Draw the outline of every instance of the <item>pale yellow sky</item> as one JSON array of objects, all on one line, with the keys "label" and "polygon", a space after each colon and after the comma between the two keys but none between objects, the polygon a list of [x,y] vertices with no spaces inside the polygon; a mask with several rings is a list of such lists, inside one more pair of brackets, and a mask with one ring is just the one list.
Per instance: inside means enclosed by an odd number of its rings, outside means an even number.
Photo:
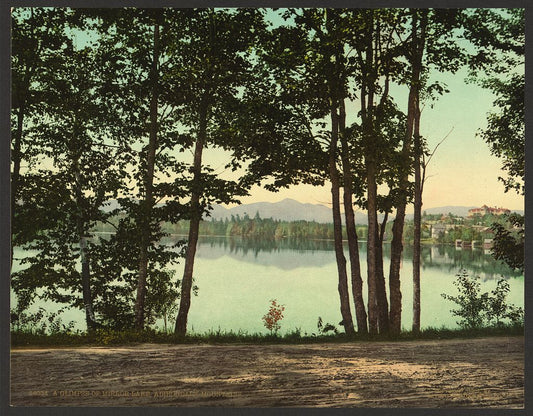
[{"label": "pale yellow sky", "polygon": [[[524,203],[523,197],[513,192],[505,193],[503,185],[497,178],[500,173],[501,161],[490,154],[488,147],[479,138],[470,138],[470,140],[461,140],[453,131],[439,149],[429,165],[428,174],[423,197],[424,208],[430,208],[444,206],[479,206],[483,205],[496,206],[519,210],[523,209]],[[327,182],[325,186],[297,185],[274,193],[266,190],[259,186],[254,186],[250,191],[250,196],[242,198],[241,203],[263,202],[261,201],[275,202],[290,198],[306,203],[329,205],[331,200],[330,186]],[[470,151],[472,143],[464,143],[473,141],[477,142],[476,151]],[[207,159],[214,159],[214,155],[208,155]],[[408,212],[412,212],[412,207],[408,207]]]}]

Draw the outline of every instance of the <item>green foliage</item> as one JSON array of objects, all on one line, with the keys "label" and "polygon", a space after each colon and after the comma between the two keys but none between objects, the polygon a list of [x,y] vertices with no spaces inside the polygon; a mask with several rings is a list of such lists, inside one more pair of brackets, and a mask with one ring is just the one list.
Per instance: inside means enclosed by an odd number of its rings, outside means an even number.
[{"label": "green foliage", "polygon": [[503,262],[513,269],[524,272],[524,242],[525,234],[524,223],[524,217],[517,214],[513,214],[508,217],[508,222],[507,226],[495,222],[491,227],[494,233],[493,246],[491,250],[494,258]]},{"label": "green foliage", "polygon": [[494,106],[496,111],[489,115],[487,128],[479,132],[479,136],[489,145],[492,154],[501,158],[507,177],[498,177],[505,187],[505,191],[513,190],[523,194],[525,189],[525,106],[524,102],[525,84],[524,64],[525,60],[525,8],[515,8],[503,10],[483,9],[471,10],[464,22],[465,37],[477,46],[476,51],[468,60],[473,79],[496,95]]},{"label": "green foliage", "polygon": [[459,296],[452,296],[445,294],[441,294],[445,299],[450,300],[457,304],[460,307],[451,311],[453,315],[462,318],[458,323],[461,327],[468,328],[478,328],[482,326],[484,322],[484,315],[488,299],[488,293],[480,293],[480,286],[479,277],[470,278],[465,269],[456,275],[457,279],[453,284],[458,288]]},{"label": "green foliage", "polygon": [[500,113],[491,113],[488,117],[488,127],[478,135],[490,146],[491,153],[502,160],[502,170],[507,173],[507,177],[502,176],[498,178],[505,186],[505,192],[512,190],[522,194],[525,190],[525,106],[524,102],[525,86],[525,78],[523,74],[513,75],[508,81],[494,80],[484,83],[499,97],[495,102],[495,107],[500,109]]},{"label": "green foliage", "polygon": [[[504,184],[505,192],[514,191],[523,195],[525,191],[525,88],[525,11],[522,7],[503,11],[495,11],[482,9],[474,12],[474,18],[466,25],[468,37],[472,38],[479,45],[479,54],[492,59],[483,60],[481,64],[485,68],[484,77],[477,74],[473,76],[476,81],[489,90],[497,97],[494,102],[495,112],[489,114],[487,128],[479,132],[479,136],[488,144],[492,154],[500,158],[503,164],[502,169],[508,175],[497,178]],[[503,261],[512,268],[523,270],[524,264],[523,256],[524,248],[523,220],[516,216],[510,218],[510,226],[515,226],[520,230],[514,232],[501,225],[495,224],[491,227],[495,231],[493,253],[496,258]],[[478,19],[480,14],[484,14],[483,19]],[[511,72],[507,68],[514,68]]]},{"label": "green foliage", "polygon": [[38,335],[43,335],[72,334],[75,323],[71,321],[67,323],[63,323],[61,316],[62,310],[54,313],[47,313],[44,308],[40,307],[36,312],[32,313],[26,311],[18,305],[16,308],[11,310],[10,318],[11,330],[17,332],[28,333]]},{"label": "green foliage", "polygon": [[13,201],[19,199],[17,178],[21,171],[20,167],[22,161],[30,164],[36,161],[40,155],[39,150],[34,148],[27,134],[34,124],[41,121],[46,105],[46,101],[50,99],[51,92],[47,90],[43,82],[57,67],[58,54],[72,49],[72,41],[64,30],[67,17],[66,9],[14,7],[12,11],[11,18],[11,94],[12,142],[11,153],[13,164],[12,179],[14,187],[12,194]]},{"label": "green foliage", "polygon": [[[156,198],[174,198],[171,202],[161,205],[149,219],[143,207],[132,199],[143,200],[142,186],[131,186],[143,182],[143,152],[134,148],[146,132],[144,117],[149,109],[149,90],[138,74],[150,70],[150,65],[134,52],[147,47],[148,42],[128,43],[123,36],[120,42],[125,48],[115,49],[110,35],[95,36],[105,26],[109,29],[111,22],[128,26],[130,41],[148,28],[142,23],[144,12],[139,9],[132,24],[131,10],[113,14],[97,11],[98,19],[90,19],[93,12],[67,9],[49,9],[56,36],[63,36],[66,48],[55,48],[55,38],[43,36],[36,30],[23,29],[33,19],[43,13],[41,9],[32,9],[14,16],[14,37],[27,36],[27,41],[42,42],[48,62],[32,84],[34,88],[44,91],[40,96],[40,117],[24,135],[40,158],[33,159],[28,170],[20,179],[13,231],[13,243],[36,253],[21,260],[22,269],[12,275],[12,286],[22,306],[27,307],[38,297],[51,300],[77,308],[85,308],[87,299],[82,298],[82,279],[88,279],[92,290],[90,301],[99,320],[113,328],[129,328],[134,320],[132,308],[142,224],[149,220],[149,240],[153,243],[165,235],[160,230],[160,222],[183,218],[183,207],[178,200],[182,193],[179,180],[172,180],[171,186],[162,181],[156,183]],[[182,242],[176,248],[153,244],[148,258],[152,262],[149,272],[150,288],[147,305],[150,323],[167,310],[177,298],[176,281],[167,267],[180,257]],[[159,126],[161,147],[156,165],[158,169],[182,167],[165,152],[172,143],[170,139],[174,131],[169,118]],[[109,239],[93,238],[90,234],[97,224],[109,224],[114,233]],[[115,217],[119,210],[102,210],[111,198],[119,200],[121,217]],[[79,31],[91,41],[91,46],[83,46],[76,42],[73,31]],[[90,275],[83,275],[79,269],[79,259],[85,259]],[[13,66],[18,70],[22,60],[16,51],[13,57]],[[83,254],[80,247],[84,238],[87,242],[87,249]],[[140,193],[131,195],[135,188]]]},{"label": "green foliage", "polygon": [[[116,330],[132,328],[134,323],[134,315],[133,308],[138,274],[137,269],[139,246],[138,231],[133,220],[128,217],[123,217],[120,221],[115,234],[110,235],[107,239],[101,239],[99,244],[95,249],[93,257],[95,260],[92,264],[94,287],[94,302],[95,310],[99,313],[102,323],[108,327]],[[163,244],[153,245],[149,251],[148,289],[145,304],[145,317],[147,326],[155,324],[156,319],[164,317],[174,312],[179,296],[179,281],[170,267],[176,264],[183,255],[185,244],[181,239],[170,244]],[[157,225],[154,225],[152,237],[155,241],[163,239],[166,234],[157,230]]]},{"label": "green foliage", "polygon": [[479,277],[470,277],[464,269],[456,275],[457,278],[454,283],[458,290],[459,294],[455,296],[444,294],[440,295],[445,299],[450,300],[457,304],[459,308],[451,310],[453,315],[462,318],[456,323],[463,328],[468,329],[476,329],[487,325],[501,326],[504,319],[508,319],[512,325],[523,325],[523,309],[506,303],[506,297],[509,291],[509,284],[503,279],[498,280],[496,288],[491,293],[481,292],[481,288]]},{"label": "green foliage", "polygon": [[[330,223],[320,223],[313,221],[298,220],[292,221],[287,221],[277,220],[270,218],[261,218],[258,214],[252,219],[246,215],[242,218],[231,215],[231,219],[214,219],[202,221],[199,228],[199,234],[203,236],[227,236],[244,237],[267,241],[267,240],[292,239],[310,239],[333,240],[333,225]],[[177,235],[187,235],[189,228],[189,223],[186,221],[179,221],[176,223],[162,223],[162,230],[166,233]],[[367,225],[357,225],[356,228],[358,238],[364,240],[367,238]],[[391,224],[387,223],[386,236],[390,236]],[[346,237],[346,230],[343,226],[343,233],[345,239]]]}]

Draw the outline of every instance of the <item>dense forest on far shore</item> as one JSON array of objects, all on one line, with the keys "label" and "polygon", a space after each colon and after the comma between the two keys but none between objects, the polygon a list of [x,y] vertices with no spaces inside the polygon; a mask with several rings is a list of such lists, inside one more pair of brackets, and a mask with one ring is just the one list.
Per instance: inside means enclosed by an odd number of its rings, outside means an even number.
[{"label": "dense forest on far shore", "polygon": [[[334,235],[333,223],[321,223],[314,221],[299,220],[291,221],[268,218],[261,218],[258,212],[252,218],[248,215],[233,215],[229,218],[219,219],[209,218],[204,221],[200,222],[199,234],[205,236],[232,236],[272,240],[284,238],[297,239],[319,239],[332,240]],[[422,232],[422,237],[426,242],[452,244],[457,239],[468,241],[474,240],[481,241],[486,238],[493,238],[493,233],[489,226],[495,223],[505,224],[505,217],[490,215],[481,216],[474,218],[464,218],[450,214],[446,215],[423,215]],[[187,235],[189,231],[189,222],[184,220],[176,223],[162,223],[162,230],[166,233],[176,235]],[[412,244],[414,235],[414,226],[412,220],[407,220],[403,232],[404,241]],[[430,228],[437,223],[448,225],[448,230],[437,237],[433,236]],[[98,232],[114,232],[113,220],[108,223],[98,223],[94,230]],[[359,239],[366,240],[368,236],[368,227],[365,223],[356,226],[357,235]],[[384,241],[390,241],[392,234],[392,221],[385,226]],[[346,227],[344,224],[342,228],[343,239],[347,239]],[[120,214],[115,221],[119,221]]]}]

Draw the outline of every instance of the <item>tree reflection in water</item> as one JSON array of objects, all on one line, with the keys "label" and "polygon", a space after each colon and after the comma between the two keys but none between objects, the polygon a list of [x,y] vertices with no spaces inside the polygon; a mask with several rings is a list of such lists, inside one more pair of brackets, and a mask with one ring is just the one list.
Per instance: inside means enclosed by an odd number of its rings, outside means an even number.
[{"label": "tree reflection in water", "polygon": [[[325,252],[334,252],[333,240],[291,239],[286,238],[280,239],[260,239],[220,236],[222,237],[201,237],[200,242],[200,247],[205,246],[210,248],[209,255],[205,249],[202,254],[208,257],[219,257],[223,255],[235,256],[244,261],[256,262],[261,253],[271,255],[275,259],[275,254],[280,254],[280,257],[288,257],[291,253],[322,254],[316,258],[321,261],[334,261],[334,256],[324,256]],[[454,276],[458,271],[463,268],[476,275],[480,276],[482,280],[489,280],[502,277],[520,277],[522,273],[511,269],[506,265],[494,259],[488,250],[478,249],[458,249],[453,246],[441,245],[422,246],[421,261],[422,269],[437,269]],[[411,262],[413,254],[412,246],[405,244],[403,254],[403,261]],[[366,242],[360,242],[359,246],[361,263],[366,261]],[[390,244],[384,243],[384,258],[386,262],[390,257]]]}]

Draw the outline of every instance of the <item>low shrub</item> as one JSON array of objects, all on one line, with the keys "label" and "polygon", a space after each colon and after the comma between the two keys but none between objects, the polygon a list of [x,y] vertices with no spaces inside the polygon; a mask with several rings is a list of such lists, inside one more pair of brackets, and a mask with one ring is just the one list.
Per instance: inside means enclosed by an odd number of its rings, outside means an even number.
[{"label": "low shrub", "polygon": [[459,308],[451,310],[452,314],[460,318],[457,323],[461,328],[468,329],[477,329],[485,327],[500,327],[508,325],[520,327],[523,326],[524,318],[524,312],[522,308],[507,304],[506,299],[510,289],[508,282],[503,278],[498,281],[495,289],[490,292],[481,292],[480,276],[469,276],[467,272],[463,268],[456,276],[457,278],[454,283],[458,290],[458,295],[454,296],[446,294],[440,295],[445,299],[450,300],[457,304]]}]

